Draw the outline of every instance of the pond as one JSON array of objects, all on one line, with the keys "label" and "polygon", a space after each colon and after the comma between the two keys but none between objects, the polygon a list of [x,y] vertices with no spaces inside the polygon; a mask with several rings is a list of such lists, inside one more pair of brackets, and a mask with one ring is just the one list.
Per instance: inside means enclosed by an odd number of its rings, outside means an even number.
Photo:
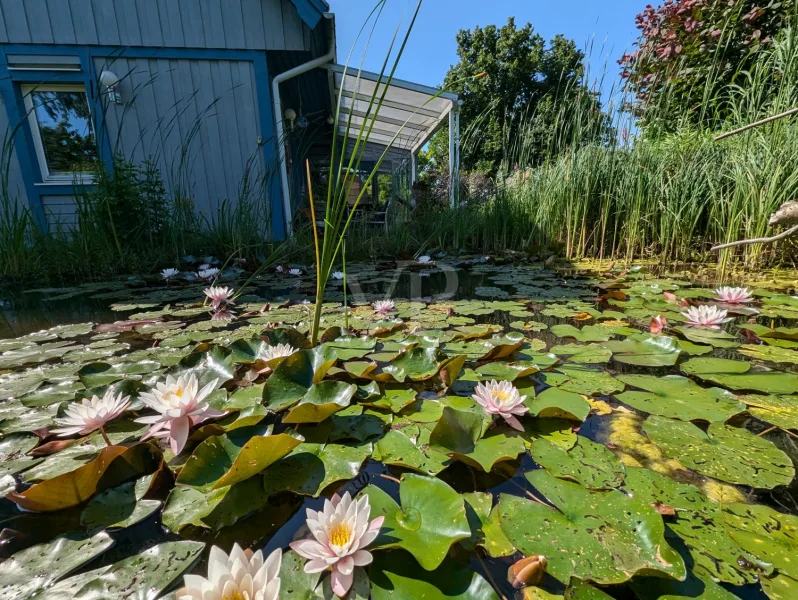
[{"label": "pond", "polygon": [[[343,281],[332,280],[325,297],[322,344],[312,348],[309,337],[315,279],[303,265],[292,265],[256,278],[223,319],[212,318],[193,264],[167,282],[152,276],[4,294],[0,338],[0,519],[0,599],[176,598],[185,574],[208,575],[211,547],[262,549],[264,557],[282,549],[279,598],[333,598],[335,583],[347,580],[348,598],[709,599],[798,598],[798,483],[798,298],[794,273],[745,277],[749,291],[717,294],[707,273],[639,267],[528,263],[464,256],[440,258],[433,264],[383,262],[348,266],[345,300]],[[367,546],[373,563],[306,574],[297,543],[330,517],[329,542],[350,543],[355,530],[329,516],[346,493],[383,520]],[[118,401],[106,425],[60,431],[80,400],[95,396]],[[225,269],[217,284],[238,289],[250,278],[245,269]],[[519,559],[536,556],[520,574],[512,586],[507,572]],[[165,422],[158,401],[176,410]],[[321,512],[308,529],[307,509]],[[380,314],[371,303],[392,299]],[[179,412],[196,398],[190,418]]]}]

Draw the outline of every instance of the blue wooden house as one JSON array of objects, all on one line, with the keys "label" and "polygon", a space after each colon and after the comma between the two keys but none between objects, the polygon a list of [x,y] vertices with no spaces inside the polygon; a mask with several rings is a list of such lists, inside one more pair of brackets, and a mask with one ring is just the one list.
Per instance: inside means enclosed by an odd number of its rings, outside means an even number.
[{"label": "blue wooden house", "polygon": [[[335,20],[325,0],[0,0],[0,140],[5,148],[0,172],[8,197],[28,208],[41,230],[68,229],[76,223],[76,195],[93,181],[94,161],[102,161],[112,170],[114,154],[140,165],[152,160],[160,171],[170,195],[190,199],[195,209],[213,220],[224,202],[234,202],[244,194],[242,181],[261,181],[273,240],[291,233],[291,220],[302,200],[301,164],[306,156],[321,162],[330,155],[333,127],[345,132],[345,122],[351,118],[350,136],[355,136],[366,121],[367,101],[380,78],[372,73],[355,74],[336,64]],[[372,162],[388,148],[385,172],[406,171],[411,182],[415,176],[415,155],[446,118],[450,119],[451,163],[456,172],[459,128],[456,96],[408,82],[392,81],[363,160]],[[334,117],[339,95],[343,107],[338,124]]]}]

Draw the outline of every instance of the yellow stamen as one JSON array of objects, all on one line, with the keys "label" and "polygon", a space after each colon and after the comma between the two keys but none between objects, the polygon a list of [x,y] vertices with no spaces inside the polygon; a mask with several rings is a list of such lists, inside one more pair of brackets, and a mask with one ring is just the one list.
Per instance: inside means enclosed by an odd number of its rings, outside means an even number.
[{"label": "yellow stamen", "polygon": [[222,600],[249,600],[248,596],[244,594],[238,590],[232,591],[232,595],[227,595],[222,598]]},{"label": "yellow stamen", "polygon": [[329,536],[331,544],[340,547],[346,545],[350,539],[351,533],[350,526],[346,523],[340,523],[332,529]]}]

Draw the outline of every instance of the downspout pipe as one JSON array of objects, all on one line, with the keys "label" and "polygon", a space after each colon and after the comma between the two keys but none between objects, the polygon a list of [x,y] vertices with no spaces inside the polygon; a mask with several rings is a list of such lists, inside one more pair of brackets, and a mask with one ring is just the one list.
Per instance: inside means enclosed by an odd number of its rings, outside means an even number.
[{"label": "downspout pipe", "polygon": [[272,92],[280,173],[286,234],[289,238],[293,236],[289,176],[288,178],[287,158],[285,148],[285,135],[283,111],[280,90],[280,84],[335,60],[336,54],[336,42],[335,17],[333,13],[325,13],[324,16],[328,23],[330,29],[329,48],[327,53],[309,62],[300,65],[292,69],[275,76],[272,83]]}]

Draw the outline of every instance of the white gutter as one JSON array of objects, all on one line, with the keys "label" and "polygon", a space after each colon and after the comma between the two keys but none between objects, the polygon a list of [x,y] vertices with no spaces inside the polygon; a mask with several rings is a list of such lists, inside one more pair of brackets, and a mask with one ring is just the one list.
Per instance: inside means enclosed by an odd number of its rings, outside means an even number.
[{"label": "white gutter", "polygon": [[328,52],[324,55],[278,75],[272,81],[272,94],[274,109],[274,115],[276,127],[276,139],[278,147],[278,155],[280,166],[280,173],[286,231],[288,237],[293,236],[292,225],[292,218],[289,183],[285,145],[284,119],[280,91],[280,84],[335,60],[336,54],[336,42],[335,17],[333,13],[325,13],[324,17],[329,20],[330,28],[330,43]]}]

